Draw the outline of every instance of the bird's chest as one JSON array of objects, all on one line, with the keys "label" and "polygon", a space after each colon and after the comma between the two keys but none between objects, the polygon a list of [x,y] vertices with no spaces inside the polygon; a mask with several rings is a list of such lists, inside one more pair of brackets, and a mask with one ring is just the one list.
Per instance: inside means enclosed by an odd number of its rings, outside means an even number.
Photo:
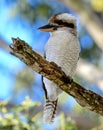
[{"label": "bird's chest", "polygon": [[71,37],[70,38],[68,34],[68,36],[63,34],[64,35],[58,35],[50,37],[50,39],[49,39],[47,44],[46,45],[46,59],[49,61],[53,61],[58,64],[59,64],[64,61],[68,58],[69,60],[69,56],[73,53],[74,46],[73,48],[74,44],[74,42],[73,44],[70,42],[73,42],[73,39]]},{"label": "bird's chest", "polygon": [[51,62],[52,61],[56,63],[57,65],[61,67],[64,72],[68,75],[68,74],[72,76],[74,73],[74,71],[76,67],[79,55],[80,49],[79,43],[77,39],[78,38],[73,37],[75,36],[69,35],[68,36],[63,34],[64,35],[61,35],[50,37],[50,39],[49,39],[47,44],[46,45],[46,59]]}]

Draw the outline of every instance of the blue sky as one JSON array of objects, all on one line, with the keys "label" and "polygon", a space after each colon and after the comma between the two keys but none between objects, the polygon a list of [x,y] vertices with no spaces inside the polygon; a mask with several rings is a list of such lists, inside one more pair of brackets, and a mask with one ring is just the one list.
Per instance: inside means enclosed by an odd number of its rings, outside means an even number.
[{"label": "blue sky", "polygon": [[[16,71],[16,69],[18,68],[19,69],[22,65],[21,61],[18,59],[12,56],[1,49],[0,50],[0,73],[1,71],[0,76],[0,89],[1,87],[0,95],[0,99],[6,99],[10,96],[14,82],[15,80],[14,81],[14,76],[11,76],[10,71]],[[10,20],[9,11],[10,6],[6,5],[5,2],[2,1],[0,4],[0,19],[1,17],[0,22],[0,36],[6,41],[7,41],[8,44],[12,44],[11,37],[19,37],[19,36],[24,39],[28,41],[27,42],[31,43],[30,33],[31,32],[26,29],[28,28],[22,28],[21,24],[20,24],[18,19],[15,24],[14,20]],[[16,66],[17,68],[16,68],[15,69],[15,64]],[[28,34],[28,38],[27,36]]]}]

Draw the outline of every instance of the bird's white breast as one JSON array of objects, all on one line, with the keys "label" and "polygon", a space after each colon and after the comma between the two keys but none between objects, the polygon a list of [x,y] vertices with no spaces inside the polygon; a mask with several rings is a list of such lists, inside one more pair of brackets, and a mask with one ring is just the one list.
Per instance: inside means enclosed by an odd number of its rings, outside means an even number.
[{"label": "bird's white breast", "polygon": [[57,65],[61,67],[61,68],[66,74],[67,75],[71,76],[72,77],[74,75],[76,67],[78,60],[80,49],[80,47],[77,37],[70,33],[71,32],[65,31],[56,31],[58,32],[54,32],[50,37],[46,45],[46,58],[48,61],[52,61],[56,63]]}]

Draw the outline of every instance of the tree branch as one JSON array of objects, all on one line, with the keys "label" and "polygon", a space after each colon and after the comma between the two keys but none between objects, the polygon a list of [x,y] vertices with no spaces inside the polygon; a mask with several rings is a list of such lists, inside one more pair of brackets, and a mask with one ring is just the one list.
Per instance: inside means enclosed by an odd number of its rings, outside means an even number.
[{"label": "tree branch", "polygon": [[17,57],[21,60],[31,68],[38,73],[52,81],[56,83],[58,86],[60,88],[67,93],[75,98],[81,106],[82,106],[89,109],[90,110],[100,114],[103,115],[103,97],[89,90],[87,90],[75,82],[73,81],[71,81],[71,79],[65,75],[65,74],[56,64],[52,63],[51,63],[47,61],[41,56],[34,51],[32,49],[29,45],[22,40],[18,38],[12,38],[13,43],[14,44],[10,45],[11,50],[11,54],[12,54]]}]

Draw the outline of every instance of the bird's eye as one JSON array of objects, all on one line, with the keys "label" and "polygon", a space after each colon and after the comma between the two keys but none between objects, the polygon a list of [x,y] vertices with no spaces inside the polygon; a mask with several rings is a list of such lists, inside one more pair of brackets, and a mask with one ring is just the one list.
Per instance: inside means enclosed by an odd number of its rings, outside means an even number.
[{"label": "bird's eye", "polygon": [[53,29],[53,30],[57,30],[57,26],[56,25]]},{"label": "bird's eye", "polygon": [[71,28],[74,28],[75,27],[73,23],[68,23],[61,20],[56,20],[55,23],[57,23],[59,25]]}]

